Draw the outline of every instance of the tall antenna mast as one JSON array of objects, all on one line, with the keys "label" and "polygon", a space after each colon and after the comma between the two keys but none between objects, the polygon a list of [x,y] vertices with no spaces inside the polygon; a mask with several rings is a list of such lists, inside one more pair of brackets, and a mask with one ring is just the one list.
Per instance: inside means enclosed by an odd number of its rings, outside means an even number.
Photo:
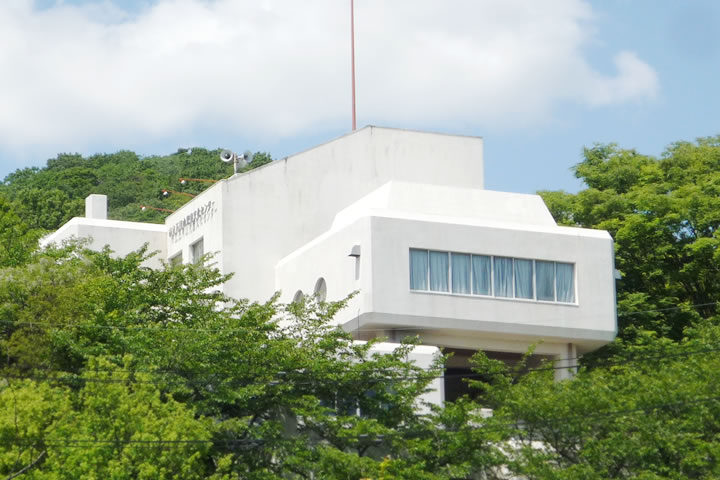
[{"label": "tall antenna mast", "polygon": [[352,86],[352,131],[356,130],[356,110],[355,87],[355,59],[354,36],[354,0],[350,0],[351,12],[351,64]]}]

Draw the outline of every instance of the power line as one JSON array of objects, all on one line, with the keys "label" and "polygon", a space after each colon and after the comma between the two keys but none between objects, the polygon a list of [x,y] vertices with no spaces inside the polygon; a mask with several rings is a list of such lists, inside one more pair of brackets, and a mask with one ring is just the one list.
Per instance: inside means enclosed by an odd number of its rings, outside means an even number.
[{"label": "power line", "polygon": [[[14,322],[7,320],[0,320],[0,323],[7,323],[17,325],[26,325],[60,329],[79,328],[92,328],[121,329],[125,330],[134,329],[152,331],[163,331],[172,332],[179,331],[218,333],[226,333],[247,332],[249,328],[210,328],[166,326],[147,326],[133,325],[129,326],[84,324],[55,324],[44,322]],[[657,356],[653,357],[646,356],[648,352],[639,352],[641,358],[635,359],[603,359],[595,368],[619,365],[640,361],[690,355],[690,354],[714,352],[719,350],[714,348],[704,348],[694,351],[668,352],[665,348],[657,352]],[[578,366],[573,363],[567,365],[546,365],[521,369],[515,374],[520,375],[538,371],[574,369]],[[125,371],[129,373],[177,374],[185,377],[191,373],[173,369],[149,371],[139,370],[126,370],[117,368],[110,370],[116,372]],[[22,377],[32,379],[58,381],[94,381],[87,378],[67,379],[61,380],[56,377],[45,377],[41,378],[36,375]],[[485,374],[447,374],[433,377],[433,379],[459,377],[466,378],[481,377]],[[220,376],[215,372],[207,372],[208,377],[198,382],[227,380],[229,376]],[[560,358],[551,359],[553,363],[562,362],[572,362],[582,359],[581,355],[576,357]],[[30,367],[43,370],[65,372],[64,370],[35,365]],[[644,312],[663,311],[688,307],[687,306],[656,310],[648,310]],[[691,306],[704,306],[717,304],[717,302],[698,304]],[[408,380],[426,378],[419,376],[415,377],[404,377]],[[396,377],[389,381],[402,381],[404,378]],[[232,381],[237,382],[237,377],[229,377]],[[332,331],[334,326],[327,326],[328,331]],[[193,383],[186,378],[184,383]],[[629,314],[638,314],[643,312],[632,312]],[[168,383],[167,379],[163,382]]]},{"label": "power line", "polygon": [[[175,374],[181,376],[189,376],[193,377],[200,376],[213,380],[239,377],[218,371],[193,372],[182,369],[134,369],[106,367],[101,368],[93,367],[84,367],[84,373],[115,373],[138,374]],[[68,370],[41,365],[24,364],[22,365],[13,365],[16,367],[22,367],[26,369],[65,373],[77,375]],[[282,380],[289,378],[295,375],[303,375],[307,372],[301,370],[277,371]],[[351,369],[326,371],[321,373],[330,374],[349,374],[358,373],[363,369]],[[381,372],[394,373],[398,373],[398,368],[389,367],[385,368],[376,368],[372,370],[375,373]],[[416,371],[426,371],[430,372],[438,369],[426,369],[409,365],[408,369]],[[361,367],[362,363],[352,363]]]},{"label": "power line", "polygon": [[[673,349],[662,349],[638,352],[628,358],[606,358],[602,360],[600,365],[594,365],[593,368],[600,368],[623,365],[652,360],[662,360],[666,359],[720,351],[720,347],[716,347],[709,345],[704,345],[699,348],[685,350],[681,347]],[[200,383],[222,380],[230,380],[237,381],[239,377],[217,371],[191,372],[184,369],[129,369],[117,367],[102,368],[94,367],[85,367],[85,373],[92,372],[102,372],[134,374],[174,374],[184,378],[184,383],[192,383],[187,377],[201,377]],[[558,362],[566,362],[578,360],[583,357],[567,357],[567,358],[552,359],[553,365],[545,365],[537,367],[528,367],[520,369],[517,373],[521,375],[531,372],[573,369],[581,367],[577,365],[554,365]],[[67,373],[76,377],[78,381],[95,381],[62,369],[37,364],[21,366],[31,369],[53,372]],[[446,374],[431,377],[435,379],[461,377],[481,377],[487,374]],[[282,371],[277,373],[282,376],[275,381],[285,381],[293,375],[302,375],[304,372],[294,371]],[[57,377],[40,377],[36,375],[22,375],[11,378],[46,379],[57,381]],[[359,373],[359,369],[348,369],[343,371],[321,372],[325,374],[348,374]],[[414,377],[392,377],[392,381],[423,379],[428,377],[419,375]],[[390,367],[386,369],[374,369],[373,373],[385,372],[390,373],[398,373],[396,369]],[[429,372],[435,369],[420,369],[414,366],[413,371],[423,370]],[[142,382],[145,383],[168,383],[167,379],[163,382]],[[248,385],[262,385],[251,381]],[[114,380],[108,383],[117,383]]]},{"label": "power line", "polygon": [[103,325],[91,324],[69,323],[55,323],[31,321],[22,321],[0,320],[0,323],[23,326],[47,328],[62,330],[67,330],[76,328],[120,330],[133,330],[177,332],[195,332],[218,333],[244,333],[252,328],[212,328],[175,326],[171,320],[168,324],[163,326],[123,325]]},{"label": "power line", "polygon": [[[0,374],[0,378],[19,379],[24,379],[51,383],[68,384],[98,383],[103,384],[136,384],[161,385],[172,384],[211,385],[216,388],[220,385],[235,387],[284,387],[316,385],[321,381],[325,379],[298,381],[291,382],[288,377],[266,382],[254,382],[228,376],[193,380],[181,377],[176,377],[162,380],[145,380],[125,378],[94,378],[76,374],[68,373],[60,376],[29,374]],[[424,376],[419,374],[414,376],[380,377],[374,377],[363,380],[355,380],[338,382],[343,385],[352,384],[373,384],[389,382],[396,382],[439,379],[449,377],[463,378],[469,375],[461,374],[454,374],[443,376]],[[59,373],[65,373],[59,370],[55,371]]]},{"label": "power line", "polygon": [[681,310],[685,308],[696,308],[715,305],[716,307],[720,302],[707,302],[709,303],[704,303],[685,305],[674,307],[669,307],[665,308],[655,309],[640,311],[629,312],[618,314],[618,317],[630,316],[648,313],[653,313],[664,312],[668,311]]},{"label": "power line", "polygon": [[[707,397],[699,397],[682,400],[674,402],[666,402],[618,410],[604,411],[595,411],[591,413],[578,415],[558,417],[551,417],[547,419],[542,419],[536,422],[542,424],[546,423],[567,422],[571,422],[574,420],[585,420],[595,418],[603,418],[613,417],[642,412],[646,413],[651,411],[679,406],[683,406],[699,404],[720,401],[720,396],[711,396]],[[523,422],[519,421],[508,425],[521,426]]]},{"label": "power line", "polygon": [[[239,387],[252,387],[299,386],[316,385],[322,378],[303,381],[293,380],[293,377],[307,376],[307,372],[278,372],[278,378],[262,382],[247,380],[239,376],[217,373],[198,374],[191,372],[164,370],[113,369],[109,368],[101,369],[87,368],[83,374],[75,374],[59,369],[43,366],[32,366],[30,368],[66,374],[61,376],[30,374],[18,374],[8,373],[1,375],[7,378],[54,382],[62,384],[85,383],[166,385],[175,383],[197,385],[209,384]],[[394,376],[344,380],[341,384],[366,384],[454,379],[463,379],[486,378],[490,373],[466,373],[431,375],[434,369],[422,369],[418,367],[409,368],[418,374],[409,375],[391,368],[383,369],[372,369],[372,373],[399,374]],[[720,346],[679,352],[656,351],[651,355],[605,362],[594,369],[626,365],[641,362],[689,356],[720,351]],[[100,378],[88,377],[87,373],[120,373],[128,375],[143,374],[173,374],[178,376],[157,380],[143,380],[135,378]],[[574,365],[545,365],[537,367],[521,368],[514,372],[505,372],[501,374],[516,377],[535,372],[550,371],[579,368]],[[338,374],[347,375],[368,373],[368,370],[356,369],[317,372],[317,376]]]},{"label": "power line", "polygon": [[[58,329],[85,328],[90,328],[124,330],[168,331],[191,332],[226,333],[233,333],[246,332],[249,328],[219,328],[189,327],[177,326],[171,321],[163,326],[125,325],[106,325],[71,323],[56,323],[32,321],[24,321],[0,320],[0,322],[11,325],[43,327]],[[703,307],[713,305],[718,305],[720,302],[703,303],[687,305],[622,313],[617,315],[617,317],[623,317],[650,313],[654,313]],[[361,328],[346,333],[365,332],[424,331],[449,330],[446,327],[390,327],[386,328]],[[327,329],[337,329],[341,325],[327,325]],[[590,317],[581,317],[581,319]],[[598,316],[591,318],[598,318]]]},{"label": "power line", "polygon": [[[528,422],[520,419],[514,422],[490,423],[486,425],[479,425],[476,430],[500,431],[513,430],[527,431],[527,425],[545,425],[557,423],[580,422],[595,419],[606,419],[614,417],[638,413],[645,413],[668,408],[695,405],[720,401],[720,396],[709,396],[707,397],[697,397],[670,402],[657,403],[631,408],[613,410],[595,411],[591,413],[575,415],[551,417]],[[95,444],[118,445],[162,446],[195,445],[207,444],[216,445],[260,445],[267,443],[266,439],[195,439],[149,440],[59,439],[42,440],[43,446],[84,447]],[[440,429],[433,432],[427,431],[420,432],[414,431],[390,431],[374,436],[362,434],[355,437],[345,437],[360,440],[366,439],[371,440],[397,436],[405,438],[414,438],[441,433],[461,433],[457,430],[444,430]],[[332,443],[327,439],[317,439],[311,442],[309,438],[298,436],[296,437],[285,437],[277,440],[282,442],[301,441],[305,444],[309,443],[322,444]],[[37,447],[39,442],[18,442],[6,440],[0,443],[9,446],[16,446]]]},{"label": "power line", "polygon": [[[642,310],[622,313],[617,314],[617,317],[620,318],[651,313],[656,313],[681,310],[689,308],[697,308],[714,305],[717,306],[720,302],[711,302],[707,303],[702,303],[655,309]],[[359,332],[384,332],[423,331],[446,330],[448,328],[436,327],[390,327],[386,328],[360,328],[352,331],[352,333]],[[600,314],[595,316],[587,317],[574,317],[578,320],[582,320],[600,318]]]}]

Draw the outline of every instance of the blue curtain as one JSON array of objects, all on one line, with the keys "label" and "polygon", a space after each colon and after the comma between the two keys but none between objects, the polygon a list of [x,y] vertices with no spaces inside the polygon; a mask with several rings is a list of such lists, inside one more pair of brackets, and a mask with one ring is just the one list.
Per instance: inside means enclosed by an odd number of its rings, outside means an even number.
[{"label": "blue curtain", "polygon": [[533,286],[533,260],[518,259],[514,259],[515,273],[515,298],[534,299]]},{"label": "blue curtain", "polygon": [[491,295],[491,260],[489,256],[473,255],[472,258],[472,276],[473,282],[472,289],[472,293],[478,295]]},{"label": "blue curtain", "polygon": [[536,279],[537,299],[545,301],[555,301],[555,263],[546,261],[535,261],[536,269]]},{"label": "blue curtain", "polygon": [[411,290],[428,290],[428,251],[424,250],[410,249],[410,286]]},{"label": "blue curtain", "polygon": [[574,286],[574,265],[565,263],[556,263],[557,300],[559,302],[575,303]]},{"label": "blue curtain", "polygon": [[446,292],[449,290],[448,285],[448,275],[449,267],[448,252],[429,251],[430,263],[430,291],[441,291]]},{"label": "blue curtain", "polygon": [[470,254],[465,254],[451,253],[452,291],[453,293],[470,294]]},{"label": "blue curtain", "polygon": [[500,297],[512,297],[513,292],[512,288],[513,284],[513,262],[512,258],[496,257],[494,259],[494,287],[495,296]]}]

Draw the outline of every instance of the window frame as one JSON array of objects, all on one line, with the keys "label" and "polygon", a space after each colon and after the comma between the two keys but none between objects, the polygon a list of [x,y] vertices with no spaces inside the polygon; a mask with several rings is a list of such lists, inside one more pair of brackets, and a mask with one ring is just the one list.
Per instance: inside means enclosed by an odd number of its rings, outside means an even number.
[{"label": "window frame", "polygon": [[[578,305],[577,278],[577,265],[573,262],[500,255],[449,251],[425,248],[419,248],[411,247],[409,255],[409,292],[414,293],[426,293],[467,297],[494,298],[494,299],[564,305]],[[447,254],[447,290],[431,290],[430,275],[431,265],[430,258],[430,252]],[[469,293],[454,292],[453,277],[453,254],[458,255],[469,256]],[[538,299],[538,262],[551,263],[553,267],[553,300]],[[511,296],[498,296],[495,283],[496,277],[495,272],[497,258],[507,259],[511,261],[510,266],[511,277],[509,281],[512,291]],[[532,297],[517,297],[516,284],[518,280],[516,274],[516,260],[530,261]],[[572,274],[571,282],[573,302],[559,301],[557,268],[558,264],[570,265]],[[475,289],[476,280],[473,257],[484,257],[488,259],[489,277],[489,293],[478,293]],[[426,288],[412,288],[413,280],[413,272],[412,252],[424,252],[426,257],[424,277]]]},{"label": "window frame", "polygon": [[[191,263],[196,264],[200,263],[205,253],[204,244],[204,237],[199,237],[198,239],[189,245],[190,253],[190,259]],[[201,247],[201,251],[200,255],[197,255],[197,247],[199,244]]]},{"label": "window frame", "polygon": [[171,267],[172,266],[182,265],[183,261],[183,254],[182,250],[178,252],[177,252],[172,256],[168,259],[168,263]]}]

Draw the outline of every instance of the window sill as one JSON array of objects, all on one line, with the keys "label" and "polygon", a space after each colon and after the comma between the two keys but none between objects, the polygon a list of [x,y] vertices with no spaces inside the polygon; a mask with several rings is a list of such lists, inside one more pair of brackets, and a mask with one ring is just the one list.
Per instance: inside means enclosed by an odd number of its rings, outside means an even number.
[{"label": "window sill", "polygon": [[444,296],[451,297],[466,298],[475,299],[492,300],[516,302],[530,304],[536,304],[571,307],[580,307],[577,302],[572,303],[540,300],[532,299],[526,299],[510,297],[503,297],[484,295],[465,294],[448,292],[421,290],[409,290],[409,293],[414,294],[423,294]]}]

